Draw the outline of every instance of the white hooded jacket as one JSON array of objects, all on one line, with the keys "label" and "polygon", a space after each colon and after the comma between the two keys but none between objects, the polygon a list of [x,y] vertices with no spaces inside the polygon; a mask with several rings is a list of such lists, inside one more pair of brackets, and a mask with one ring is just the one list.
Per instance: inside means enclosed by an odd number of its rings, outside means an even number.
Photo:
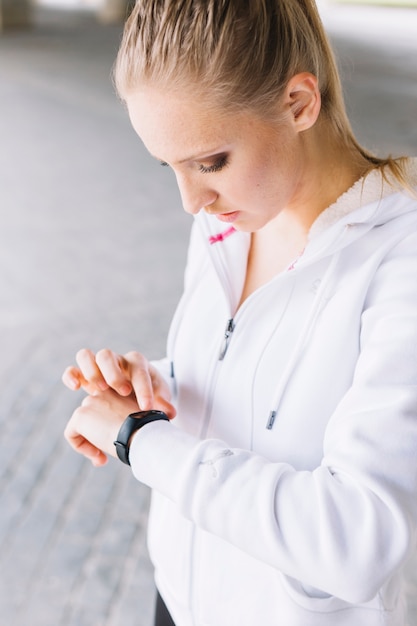
[{"label": "white hooded jacket", "polygon": [[201,211],[193,227],[184,293],[170,329],[167,359],[157,364],[170,380],[178,415],[173,423],[157,422],[147,425],[134,436],[129,457],[135,477],[154,489],[149,528],[149,547],[158,586],[177,626],[402,626],[406,624],[402,569],[415,547],[417,518],[417,201],[391,187],[374,171],[318,217],[311,230],[307,247],[290,268],[256,291],[237,309],[245,276],[250,235],[229,229],[223,233],[218,221]]}]

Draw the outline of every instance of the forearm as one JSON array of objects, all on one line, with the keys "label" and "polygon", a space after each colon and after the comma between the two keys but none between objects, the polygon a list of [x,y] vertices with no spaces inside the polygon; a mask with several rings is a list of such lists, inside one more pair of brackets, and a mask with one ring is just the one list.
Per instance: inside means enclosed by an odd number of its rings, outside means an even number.
[{"label": "forearm", "polygon": [[177,504],[181,513],[201,528],[218,536],[280,571],[305,583],[350,602],[369,600],[406,556],[410,539],[406,516],[387,490],[385,501],[363,482],[348,475],[334,474],[325,464],[313,472],[297,472],[287,464],[273,463],[249,451],[229,449],[223,442],[211,440],[200,441],[169,424],[153,424],[146,427],[133,439],[130,456],[133,472],[138,479],[167,496]]}]

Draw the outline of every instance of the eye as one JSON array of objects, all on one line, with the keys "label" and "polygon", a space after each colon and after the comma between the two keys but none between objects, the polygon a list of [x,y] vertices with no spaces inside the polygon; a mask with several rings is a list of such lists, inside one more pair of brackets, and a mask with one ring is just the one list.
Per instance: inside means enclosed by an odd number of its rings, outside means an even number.
[{"label": "eye", "polygon": [[161,166],[165,167],[169,167],[168,163],[163,161],[161,161],[159,162]]},{"label": "eye", "polygon": [[202,164],[199,165],[199,171],[204,174],[211,173],[219,172],[220,171],[228,165],[228,156],[226,155],[222,155],[216,162],[209,166],[206,166]]}]

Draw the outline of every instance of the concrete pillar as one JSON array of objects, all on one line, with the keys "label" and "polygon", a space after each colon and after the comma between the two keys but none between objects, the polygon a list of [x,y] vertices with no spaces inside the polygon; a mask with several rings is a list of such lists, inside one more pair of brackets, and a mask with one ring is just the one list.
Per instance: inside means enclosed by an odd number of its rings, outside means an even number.
[{"label": "concrete pillar", "polygon": [[20,28],[29,26],[31,14],[31,0],[0,0],[0,31],[12,28]]},{"label": "concrete pillar", "polygon": [[127,17],[130,10],[134,3],[134,0],[103,0],[100,7],[97,12],[97,15],[100,22],[107,23],[124,22]]}]

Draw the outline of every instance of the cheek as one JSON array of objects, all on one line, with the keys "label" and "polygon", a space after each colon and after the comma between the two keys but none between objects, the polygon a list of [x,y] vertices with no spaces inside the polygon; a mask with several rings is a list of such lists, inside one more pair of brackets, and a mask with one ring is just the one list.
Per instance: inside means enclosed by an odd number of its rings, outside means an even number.
[{"label": "cheek", "polygon": [[285,196],[287,183],[286,178],[277,166],[271,167],[271,165],[264,164],[252,170],[245,180],[245,188],[244,192],[246,197],[255,197],[259,200],[267,200],[272,199],[277,202],[281,196]]},{"label": "cheek", "polygon": [[268,153],[260,166],[254,172],[253,180],[257,187],[264,193],[265,197],[275,197],[277,201],[287,202],[295,191],[297,187],[302,167],[302,160],[301,155],[295,144],[288,140],[280,142],[279,149],[274,148]]},{"label": "cheek", "polygon": [[239,170],[239,175],[235,177],[234,186],[240,196],[240,197],[247,198],[260,195],[258,193],[265,193],[275,178],[275,168],[268,159],[260,158],[244,164]]}]

